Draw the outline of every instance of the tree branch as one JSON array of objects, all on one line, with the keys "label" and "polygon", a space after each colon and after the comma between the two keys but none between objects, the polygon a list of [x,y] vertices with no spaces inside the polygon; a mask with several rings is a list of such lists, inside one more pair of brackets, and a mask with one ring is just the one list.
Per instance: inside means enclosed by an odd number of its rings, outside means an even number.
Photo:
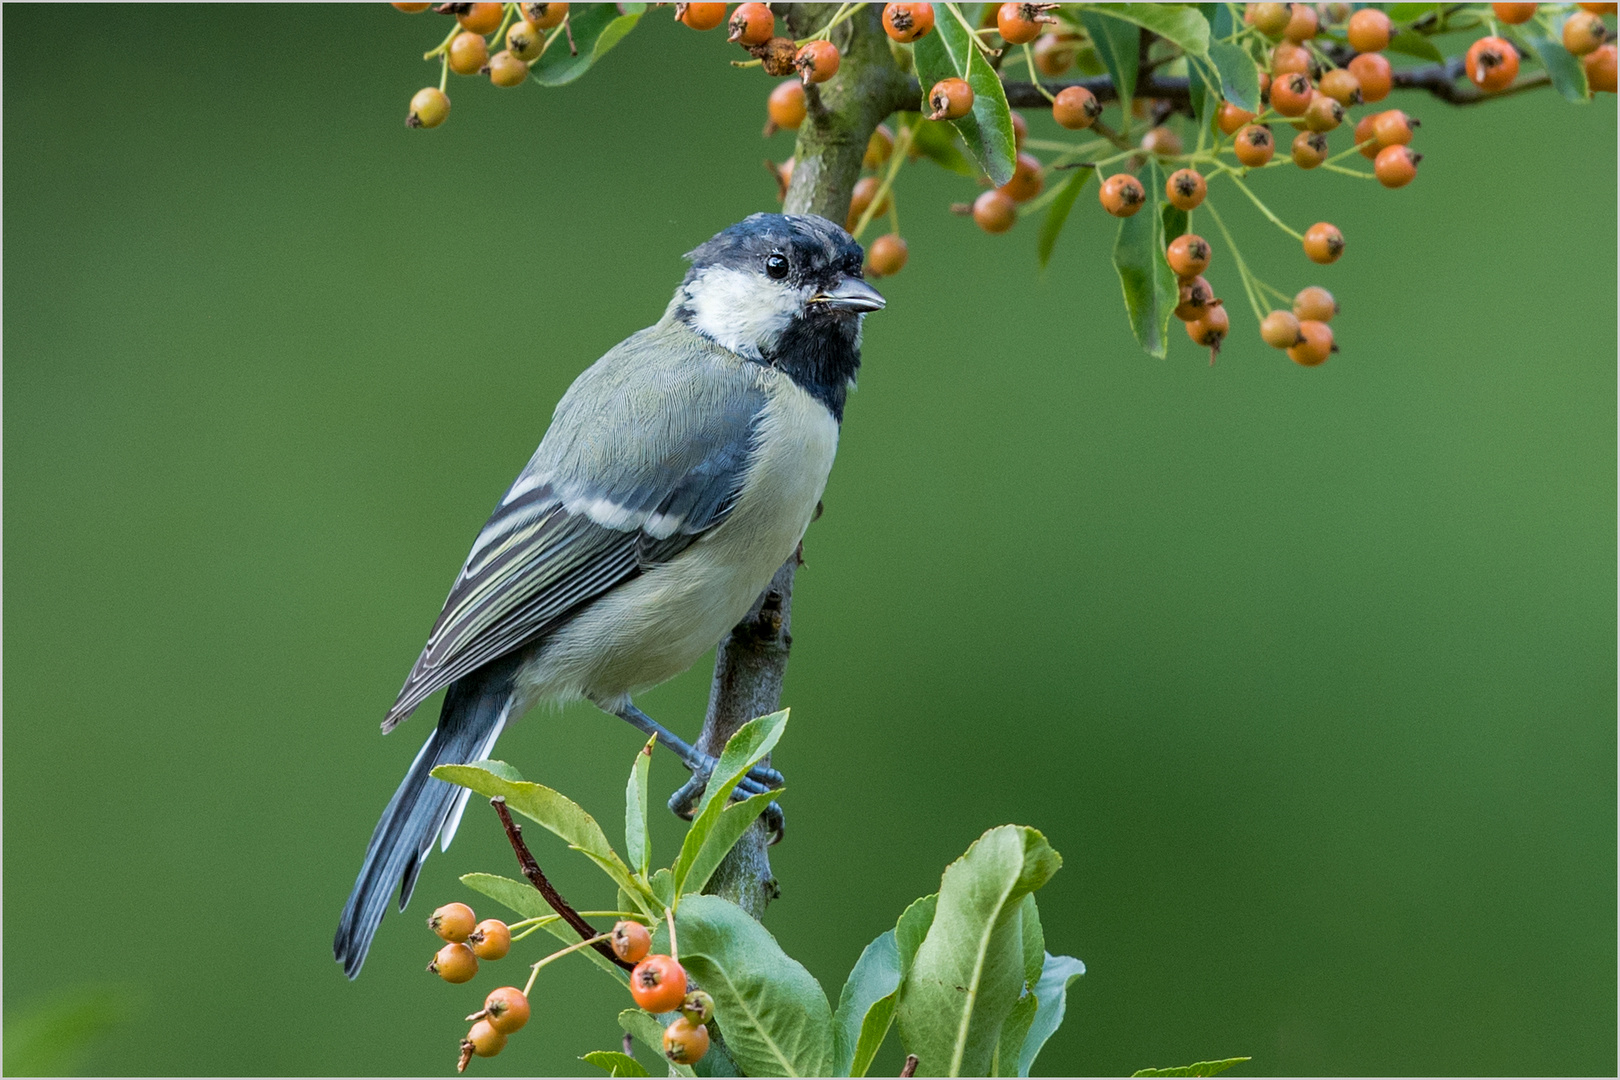
[{"label": "tree branch", "polygon": [[[521,827],[514,822],[502,796],[498,796],[490,800],[499,817],[525,877],[540,893],[548,905],[586,941],[600,934],[557,891],[544,874],[521,835]],[[606,942],[596,942],[592,947],[621,968],[630,970],[635,966],[620,959]]]},{"label": "tree branch", "polygon": [[[1464,58],[1454,57],[1441,64],[1398,70],[1393,73],[1394,89],[1422,90],[1441,100],[1454,105],[1470,105],[1544,87],[1552,84],[1545,70],[1525,75],[1503,91],[1486,93],[1470,82],[1458,83],[1464,76]],[[1137,96],[1170,101],[1178,111],[1191,112],[1189,80],[1186,76],[1167,76],[1154,71],[1138,83]],[[1065,81],[1043,83],[1047,92],[1054,94],[1068,86],[1081,86],[1089,90],[1103,103],[1117,100],[1118,95],[1110,76],[1101,75]],[[1050,108],[1050,103],[1035,85],[1027,82],[1003,82],[1009,105],[1015,108]],[[912,82],[912,93],[921,93]]]}]

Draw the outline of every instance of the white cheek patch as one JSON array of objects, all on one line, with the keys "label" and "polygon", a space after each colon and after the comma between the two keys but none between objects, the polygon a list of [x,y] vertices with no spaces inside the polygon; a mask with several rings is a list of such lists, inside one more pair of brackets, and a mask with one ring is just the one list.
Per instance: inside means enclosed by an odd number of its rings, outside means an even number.
[{"label": "white cheek patch", "polygon": [[687,306],[692,313],[690,326],[723,347],[757,361],[802,310],[810,291],[773,281],[756,273],[715,265],[703,271],[686,287]]}]

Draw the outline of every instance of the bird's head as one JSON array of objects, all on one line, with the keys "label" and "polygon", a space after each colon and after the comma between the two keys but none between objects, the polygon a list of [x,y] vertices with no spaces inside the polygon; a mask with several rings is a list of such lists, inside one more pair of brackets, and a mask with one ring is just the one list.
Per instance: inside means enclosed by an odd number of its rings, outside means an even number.
[{"label": "bird's head", "polygon": [[863,250],[843,228],[820,216],[758,213],[725,230],[687,255],[692,264],[672,304],[672,315],[698,333],[746,359],[780,369],[841,417],[844,397],[858,370],[862,317],[885,306],[884,298],[862,278]]}]

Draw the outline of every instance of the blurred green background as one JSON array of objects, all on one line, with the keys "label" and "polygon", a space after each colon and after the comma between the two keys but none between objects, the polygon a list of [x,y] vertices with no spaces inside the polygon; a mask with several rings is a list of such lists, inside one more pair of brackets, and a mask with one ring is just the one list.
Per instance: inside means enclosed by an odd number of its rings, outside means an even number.
[{"label": "blurred green background", "polygon": [[[1208,276],[1234,305],[1233,340],[1215,368],[1176,331],[1168,361],[1147,359],[1131,340],[1108,256],[1115,227],[1086,192],[1046,274],[1035,270],[1033,221],[998,239],[945,212],[974,185],[919,164],[898,185],[911,262],[866,330],[866,366],[797,593],[791,729],[777,758],[792,787],[769,928],[835,993],[858,953],[987,826],[1038,825],[1067,860],[1040,898],[1049,945],[1089,964],[1039,1071],[1104,1074],[1251,1053],[1247,1074],[1613,1073],[1616,1067],[1616,99],[1576,108],[1545,92],[1461,111],[1417,96],[1423,175],[1398,193],[1336,175],[1267,174],[1256,183],[1295,226],[1332,219],[1351,241],[1342,264],[1317,269],[1224,183],[1212,190],[1258,272],[1289,292],[1315,281],[1339,295],[1341,356],[1309,372],[1260,345],[1224,247]],[[81,1062],[101,1073],[449,1073],[465,1015],[491,986],[520,977],[516,958],[455,989],[422,972],[434,944],[420,920],[472,869],[513,872],[499,829],[473,808],[452,853],[431,858],[409,913],[387,918],[362,978],[348,984],[330,958],[331,932],[374,820],[436,716],[436,702],[390,739],[377,730],[470,542],[578,370],[660,313],[693,245],[775,198],[760,160],[792,153],[789,135],[761,144],[765,78],[727,66],[735,52],[657,12],[584,80],[560,91],[454,82],[451,122],[430,133],[400,123],[445,21],[364,7],[7,7],[5,12],[5,1014],[16,1021],[83,987],[116,987],[136,1009]],[[534,714],[504,738],[498,755],[582,801],[615,833],[636,734],[588,707]],[[583,964],[546,973],[552,1016],[475,1073],[578,1073],[577,1054],[616,1044],[619,992]],[[640,702],[677,729],[695,733],[709,683],[705,664]],[[583,907],[610,900],[594,871],[546,837],[540,858]],[[653,784],[666,794],[684,777],[660,755]],[[679,833],[661,818],[663,857]]]}]

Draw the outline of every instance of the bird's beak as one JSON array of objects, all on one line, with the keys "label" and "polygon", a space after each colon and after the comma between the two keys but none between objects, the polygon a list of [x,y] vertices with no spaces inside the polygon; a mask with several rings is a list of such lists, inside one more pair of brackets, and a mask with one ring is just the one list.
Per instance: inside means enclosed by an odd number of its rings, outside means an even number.
[{"label": "bird's beak", "polygon": [[837,309],[864,313],[879,310],[887,306],[884,297],[865,281],[858,278],[844,276],[832,287],[814,294],[808,302],[815,304],[825,304]]}]

